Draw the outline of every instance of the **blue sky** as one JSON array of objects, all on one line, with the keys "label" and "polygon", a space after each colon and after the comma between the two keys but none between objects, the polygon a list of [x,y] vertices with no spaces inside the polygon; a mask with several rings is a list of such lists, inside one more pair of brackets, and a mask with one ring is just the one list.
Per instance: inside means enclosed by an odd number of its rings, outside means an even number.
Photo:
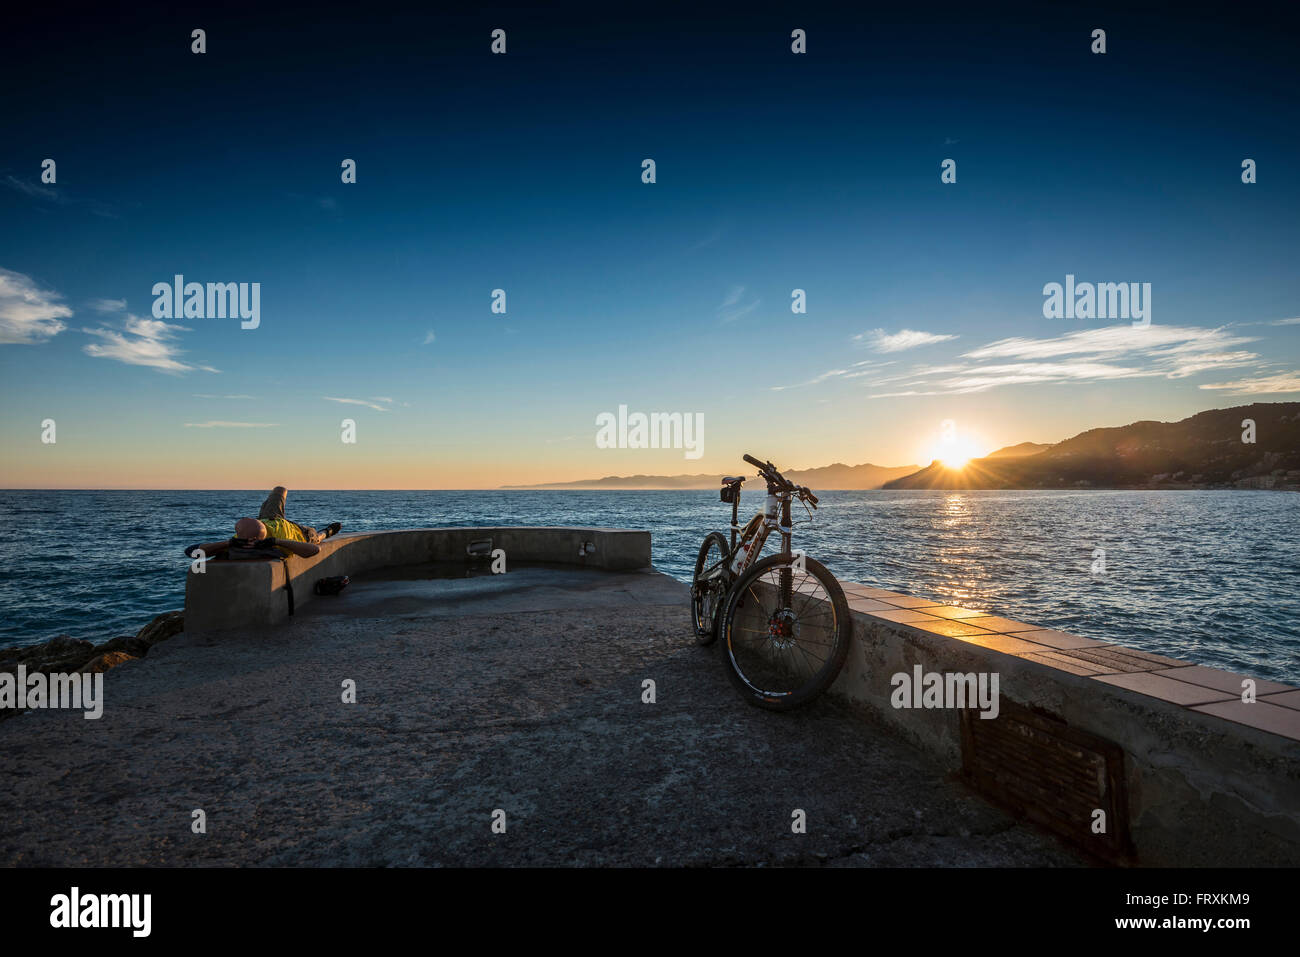
[{"label": "blue sky", "polygon": [[[572,7],[537,13],[502,8],[456,17],[428,12],[359,25],[354,17],[133,14],[136,20],[82,18],[52,47],[21,21],[3,39],[5,136],[0,148],[0,441],[4,486],[473,487],[618,474],[733,470],[746,450],[786,465],[926,463],[945,419],[984,450],[1147,418],[1176,419],[1206,408],[1300,398],[1300,301],[1296,73],[1285,33],[1264,7],[1247,23],[1146,18],[1094,7],[1035,16],[846,13],[806,6],[791,14],[760,7],[730,18],[643,11],[621,21]],[[261,326],[247,331],[230,319],[153,320],[151,287],[179,272],[194,281],[261,283]],[[705,456],[686,462],[680,450],[595,448],[595,416],[618,407],[705,415]],[[1080,281],[1151,283],[1152,324],[1043,318],[1043,285],[1070,274]],[[492,28],[507,29],[507,55],[488,53]],[[357,420],[357,445],[339,442],[341,418]],[[790,53],[792,28],[808,30],[808,54]],[[190,53],[192,28],[206,28],[208,53]],[[807,290],[808,314],[790,313],[793,288]],[[1089,52],[1094,27],[1107,29],[1107,54]],[[342,159],[357,160],[357,183],[339,182]],[[40,443],[40,422],[58,422],[57,444]],[[57,184],[40,183],[44,158],[57,160]],[[1240,182],[1245,157],[1258,162],[1258,183]],[[507,291],[506,315],[489,311],[494,288]],[[957,161],[957,183],[940,183],[943,159]],[[640,182],[644,158],[656,160],[657,183]]]}]

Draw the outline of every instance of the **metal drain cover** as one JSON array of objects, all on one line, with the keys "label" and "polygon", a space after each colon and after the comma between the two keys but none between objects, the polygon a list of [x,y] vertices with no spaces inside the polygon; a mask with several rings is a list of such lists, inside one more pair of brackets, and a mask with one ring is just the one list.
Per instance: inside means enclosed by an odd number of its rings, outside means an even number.
[{"label": "metal drain cover", "polygon": [[1003,699],[997,719],[982,719],[974,708],[961,710],[963,772],[971,786],[1016,815],[1050,829],[1069,842],[1112,863],[1131,863],[1123,750],[1117,744],[1072,727],[1059,718]]}]

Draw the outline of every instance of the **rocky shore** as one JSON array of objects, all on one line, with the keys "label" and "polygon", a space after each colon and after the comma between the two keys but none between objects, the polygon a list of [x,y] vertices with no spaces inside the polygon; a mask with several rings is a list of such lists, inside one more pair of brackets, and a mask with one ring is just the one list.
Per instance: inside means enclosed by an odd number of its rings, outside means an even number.
[{"label": "rocky shore", "polygon": [[[36,645],[0,649],[0,671],[16,674],[19,666],[24,666],[27,674],[101,673],[126,662],[146,657],[153,646],[171,638],[184,629],[183,611],[172,611],[157,615],[135,635],[119,636],[99,644],[65,635],[60,635]],[[0,721],[17,715],[21,711],[5,708],[0,710]]]}]

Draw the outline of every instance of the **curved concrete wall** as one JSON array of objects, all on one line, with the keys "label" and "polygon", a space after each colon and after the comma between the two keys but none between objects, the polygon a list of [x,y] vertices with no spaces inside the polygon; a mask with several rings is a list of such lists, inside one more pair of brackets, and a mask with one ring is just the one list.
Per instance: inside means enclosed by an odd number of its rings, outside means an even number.
[{"label": "curved concrete wall", "polygon": [[[357,574],[386,567],[466,560],[469,543],[490,539],[493,547],[505,550],[507,564],[529,562],[559,563],[611,570],[644,568],[650,565],[650,532],[617,529],[561,527],[494,527],[485,528],[434,528],[338,535],[322,543],[320,554],[311,558],[289,557],[287,566],[297,608],[314,599],[314,581],[324,577]],[[274,624],[288,616],[284,561],[209,561],[202,572],[187,572],[184,631],[194,634]]]}]

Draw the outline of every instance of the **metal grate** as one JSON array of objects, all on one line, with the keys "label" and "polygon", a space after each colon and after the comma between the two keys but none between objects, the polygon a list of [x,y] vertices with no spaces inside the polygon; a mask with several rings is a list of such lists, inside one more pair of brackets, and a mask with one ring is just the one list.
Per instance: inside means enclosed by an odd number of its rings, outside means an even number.
[{"label": "metal grate", "polygon": [[[1131,863],[1123,750],[1117,744],[1072,727],[1057,717],[1002,699],[998,718],[982,719],[974,709],[961,710],[963,773],[975,788],[1016,815],[1050,829],[1069,842],[1112,863]],[[1105,833],[1093,833],[1095,810],[1105,811]]]}]

